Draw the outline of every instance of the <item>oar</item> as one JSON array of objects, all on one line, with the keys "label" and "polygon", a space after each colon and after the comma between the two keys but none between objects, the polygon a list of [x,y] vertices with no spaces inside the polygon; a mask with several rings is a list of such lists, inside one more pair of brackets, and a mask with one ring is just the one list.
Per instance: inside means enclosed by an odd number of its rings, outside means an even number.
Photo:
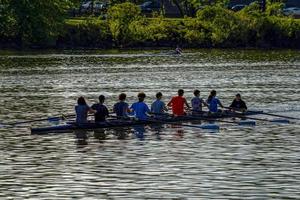
[{"label": "oar", "polygon": [[[249,126],[254,126],[256,125],[256,121],[247,121],[241,120],[237,122],[238,121],[232,121],[222,120],[218,118],[212,118],[200,116],[195,118],[197,119],[199,118],[200,120],[213,121],[228,123],[230,123],[244,126],[251,125]],[[207,112],[203,111],[191,110],[194,112],[201,114],[205,113]],[[224,115],[231,117],[233,115],[227,114]]]},{"label": "oar", "polygon": [[[210,121],[214,121],[228,123],[239,124],[239,122],[232,121],[222,120],[218,118],[213,118],[213,117],[211,118],[207,116],[208,117],[203,116],[199,115],[201,116],[188,116],[188,117],[201,120]],[[205,113],[207,112],[203,111],[191,110],[194,112],[201,114]],[[232,116],[227,114],[226,114],[228,116]]]},{"label": "oar", "polygon": [[[268,120],[270,119],[265,119],[250,117],[246,115],[238,109],[236,109],[228,108],[228,109],[236,111],[231,114],[232,116],[233,114],[233,117],[243,118],[256,120],[259,121],[263,121],[275,123],[289,123],[291,122],[287,119],[276,119]],[[256,111],[246,111],[246,112],[250,113],[249,112],[260,114],[266,114],[268,113],[259,112],[259,113]],[[278,115],[272,115],[270,116],[274,116],[287,118],[289,117]]]},{"label": "oar", "polygon": [[[263,113],[259,113],[257,114],[272,116],[286,118],[287,119],[300,120],[300,118],[293,117],[281,115],[269,113],[261,112]],[[249,112],[256,112],[254,111],[246,111]]]},{"label": "oar", "polygon": [[[164,120],[152,119],[149,119],[145,120],[139,120],[139,121],[147,123],[152,123],[167,124],[171,124],[181,126],[197,128],[206,129],[219,129],[219,127],[218,125],[204,126],[203,125],[199,126],[194,125],[184,124],[176,122],[169,122]],[[166,113],[148,113],[151,114],[163,116],[172,116],[173,118],[173,115]],[[129,120],[129,118],[128,117],[124,117],[110,116],[111,117],[118,119],[125,120]]]},{"label": "oar", "polygon": [[239,114],[237,115],[233,115],[233,117],[241,118],[241,119],[245,118],[246,119],[250,119],[260,121],[262,121],[276,123],[282,123],[286,124],[291,122],[287,119],[274,119],[272,120],[259,118],[244,116]]},{"label": "oar", "polygon": [[49,121],[57,121],[65,119],[69,117],[75,116],[73,115],[75,114],[71,114],[69,115],[65,115],[53,117],[44,118],[31,120],[17,122],[9,123],[4,123],[0,124],[0,126],[15,126],[17,125],[30,123],[34,122]]},{"label": "oar", "polygon": [[152,123],[170,124],[175,125],[187,127],[197,128],[204,129],[211,129],[218,130],[220,127],[218,125],[214,124],[210,124],[208,127],[208,125],[204,126],[206,125],[199,125],[201,126],[187,124],[175,122],[170,122],[162,120],[152,120],[146,119],[148,120],[140,120],[140,121]]},{"label": "oar", "polygon": [[[214,121],[219,122],[230,123],[240,125],[255,125],[255,122],[251,122],[243,123],[232,121],[222,120],[214,118],[205,117],[201,116],[185,116],[191,119],[197,120]],[[175,117],[173,115],[166,113],[150,113],[150,114],[166,116],[166,115],[171,117]],[[200,128],[211,129],[215,129],[215,127],[210,124],[208,125],[210,126],[205,127],[207,126],[203,126]],[[199,113],[203,113],[203,111],[199,111]],[[187,125],[190,126],[195,126],[193,125]],[[214,125],[217,126],[219,125]],[[198,125],[197,127],[199,127]]]},{"label": "oar", "polygon": [[[285,118],[287,119],[300,120],[300,118],[293,117],[281,115],[269,113],[261,112],[254,111],[248,110],[245,112],[250,113],[256,113],[261,115],[265,115],[279,117]],[[229,110],[237,111],[243,113],[240,109],[227,107],[223,107]]]}]

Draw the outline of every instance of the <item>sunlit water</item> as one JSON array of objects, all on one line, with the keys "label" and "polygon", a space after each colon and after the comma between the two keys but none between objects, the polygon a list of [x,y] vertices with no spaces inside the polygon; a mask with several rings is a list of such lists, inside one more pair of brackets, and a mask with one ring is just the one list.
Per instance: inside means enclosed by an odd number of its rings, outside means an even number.
[{"label": "sunlit water", "polygon": [[[53,124],[46,122],[27,124],[12,128],[4,127],[0,128],[0,199],[69,199],[73,198],[98,199],[300,199],[300,121],[294,120],[292,124],[274,124],[258,120],[256,127],[239,127],[233,124],[220,123],[221,129],[216,133],[210,133],[198,128],[164,125],[160,127],[148,126],[113,130],[109,129],[86,133],[82,132],[42,135],[44,136],[30,135],[30,126],[48,126]],[[162,91],[166,102],[180,88],[185,89],[187,99],[191,100],[193,89],[200,89],[202,97],[206,98],[211,89],[216,89],[223,104],[228,106],[237,92],[242,94],[250,109],[256,110],[273,111],[277,114],[300,117],[300,51],[281,51],[202,50],[189,51],[180,57],[157,51],[106,52],[80,52],[30,53],[0,52],[0,85],[1,99],[0,122],[7,123],[72,113],[77,97],[83,95],[88,99],[89,104],[96,102],[99,94],[104,94],[109,108],[115,103],[120,92],[126,92],[130,103],[135,102],[138,91],[144,91],[147,95],[146,101],[149,105],[154,100],[155,92]],[[273,119],[269,116],[254,116],[262,118]]]}]

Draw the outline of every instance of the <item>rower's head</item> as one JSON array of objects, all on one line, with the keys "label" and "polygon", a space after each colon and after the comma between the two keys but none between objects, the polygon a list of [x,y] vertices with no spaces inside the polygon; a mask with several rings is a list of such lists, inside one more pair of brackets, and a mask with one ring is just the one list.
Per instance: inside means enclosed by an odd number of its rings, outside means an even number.
[{"label": "rower's head", "polygon": [[210,94],[212,97],[215,97],[217,93],[215,90],[212,90]]},{"label": "rower's head", "polygon": [[83,98],[82,96],[78,98],[77,103],[79,105],[87,105],[86,100],[85,102],[84,96]]},{"label": "rower's head", "polygon": [[139,102],[143,102],[146,96],[144,92],[140,92],[138,95]]},{"label": "rower's head", "polygon": [[161,92],[159,92],[156,94],[156,98],[160,100],[162,97],[163,96]]},{"label": "rower's head", "polygon": [[200,91],[196,89],[195,91],[194,89],[194,95],[195,97],[199,97],[200,95]]},{"label": "rower's head", "polygon": [[100,103],[104,103],[105,99],[105,96],[104,95],[100,95],[99,97],[99,101]]},{"label": "rower's head", "polygon": [[183,89],[179,89],[178,92],[178,96],[183,96],[184,94],[184,90]]},{"label": "rower's head", "polygon": [[119,100],[121,101],[125,101],[127,96],[126,95],[125,93],[121,93],[119,96]]},{"label": "rower's head", "polygon": [[210,94],[207,100],[209,102],[216,96],[217,92],[214,90],[213,89],[210,93]]},{"label": "rower's head", "polygon": [[241,99],[241,95],[238,93],[237,95],[236,93],[235,99],[238,101],[242,100]]}]

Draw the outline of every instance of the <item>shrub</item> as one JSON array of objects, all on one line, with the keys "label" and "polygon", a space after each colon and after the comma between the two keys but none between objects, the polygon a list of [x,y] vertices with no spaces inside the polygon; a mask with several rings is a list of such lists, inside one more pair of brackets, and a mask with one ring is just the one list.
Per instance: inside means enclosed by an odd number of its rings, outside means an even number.
[{"label": "shrub", "polygon": [[66,22],[65,27],[65,32],[62,36],[63,43],[70,46],[92,47],[101,47],[99,48],[111,47],[112,41],[112,39],[108,25],[105,21],[99,20],[79,20],[77,21],[72,21]]},{"label": "shrub", "polygon": [[141,13],[140,8],[136,5],[132,3],[126,2],[127,3],[117,4],[115,5],[108,10],[108,22],[112,36],[114,41],[117,45],[124,44],[128,43],[131,40],[129,30],[129,24],[141,18]]}]

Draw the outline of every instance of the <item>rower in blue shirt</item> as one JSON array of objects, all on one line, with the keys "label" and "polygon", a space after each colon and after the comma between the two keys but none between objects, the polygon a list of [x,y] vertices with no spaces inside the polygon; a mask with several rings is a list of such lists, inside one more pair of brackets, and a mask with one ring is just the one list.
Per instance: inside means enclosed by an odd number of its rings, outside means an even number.
[{"label": "rower in blue shirt", "polygon": [[128,103],[124,102],[126,101],[126,95],[125,93],[121,93],[119,96],[119,102],[114,105],[113,110],[116,114],[117,117],[120,118],[127,118],[128,116],[128,112],[130,112],[129,106]]},{"label": "rower in blue shirt", "polygon": [[220,101],[216,96],[217,92],[214,90],[212,90],[208,98],[206,103],[210,106],[207,107],[209,107],[209,111],[213,113],[215,113],[219,111],[218,109],[218,105],[223,108],[224,108],[224,107]]},{"label": "rower in blue shirt", "polygon": [[163,93],[159,92],[156,94],[156,98],[158,98],[152,103],[151,108],[151,112],[154,114],[163,114],[166,110],[167,112],[167,109],[165,103],[161,100],[163,95],[161,94]]},{"label": "rower in blue shirt", "polygon": [[138,102],[133,103],[130,108],[134,113],[136,118],[140,120],[147,120],[148,118],[148,114],[150,111],[150,110],[147,104],[143,102],[146,96],[145,93],[142,92],[138,94]]}]

